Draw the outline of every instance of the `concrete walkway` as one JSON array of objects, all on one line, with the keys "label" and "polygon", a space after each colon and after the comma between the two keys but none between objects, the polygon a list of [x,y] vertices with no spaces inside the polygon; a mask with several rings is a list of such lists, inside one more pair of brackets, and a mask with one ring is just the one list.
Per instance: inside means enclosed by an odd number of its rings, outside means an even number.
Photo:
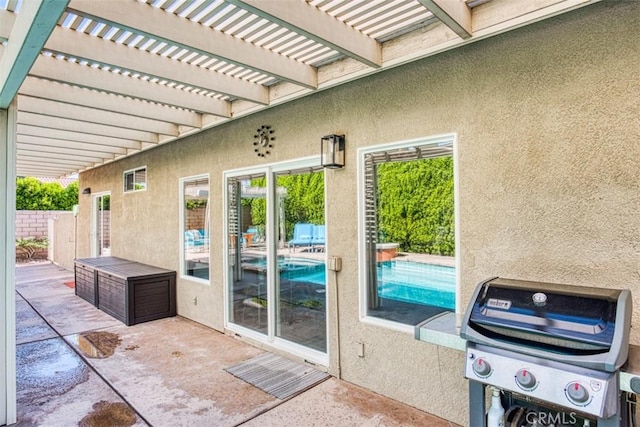
[{"label": "concrete walkway", "polygon": [[48,263],[16,267],[17,361],[18,426],[237,426],[421,426],[436,427],[453,425],[446,421],[335,378],[331,378],[287,400],[280,400],[229,374],[224,369],[263,353],[260,349],[179,316],[128,327],[76,296],[72,287],[64,284],[74,281],[73,273]]}]

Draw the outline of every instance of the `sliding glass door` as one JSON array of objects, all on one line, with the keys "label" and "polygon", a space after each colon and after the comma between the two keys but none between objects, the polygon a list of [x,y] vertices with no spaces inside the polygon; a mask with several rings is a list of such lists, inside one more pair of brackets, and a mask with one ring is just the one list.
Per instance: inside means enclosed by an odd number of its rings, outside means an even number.
[{"label": "sliding glass door", "polygon": [[101,256],[109,256],[111,252],[110,249],[111,238],[110,233],[110,193],[104,193],[92,195],[93,203],[92,212],[93,210],[93,223],[92,256],[96,257]]},{"label": "sliding glass door", "polygon": [[289,164],[289,168],[280,167],[264,168],[236,174],[226,174],[227,196],[226,204],[228,241],[227,246],[227,319],[229,328],[291,351],[322,363],[326,362],[327,342],[327,321],[324,186],[324,172],[317,167],[293,168]]}]

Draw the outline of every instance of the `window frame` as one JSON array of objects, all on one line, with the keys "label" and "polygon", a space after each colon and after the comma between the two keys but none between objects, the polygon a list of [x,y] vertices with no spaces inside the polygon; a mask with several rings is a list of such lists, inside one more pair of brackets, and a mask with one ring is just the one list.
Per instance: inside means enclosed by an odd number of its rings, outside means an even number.
[{"label": "window frame", "polygon": [[368,283],[367,270],[369,269],[367,253],[367,234],[365,214],[367,201],[365,192],[366,188],[365,182],[366,172],[366,156],[373,153],[417,146],[434,145],[451,145],[452,149],[454,185],[454,194],[455,260],[455,311],[456,327],[459,327],[462,321],[462,313],[464,309],[461,304],[460,273],[459,191],[458,139],[457,133],[444,134],[424,137],[364,147],[357,150],[357,160],[358,164],[357,177],[358,199],[358,257],[359,317],[361,322],[407,333],[414,334],[415,326],[400,323],[368,315]]},{"label": "window frame", "polygon": [[[146,165],[138,167],[131,169],[123,171],[123,191],[125,194],[146,191],[148,187],[148,170]],[[143,170],[145,171],[144,178],[144,188],[138,189],[135,188],[136,182],[136,173]],[[130,190],[127,189],[127,174],[133,174],[133,182],[134,188]]]},{"label": "window frame", "polygon": [[209,191],[209,197],[208,201],[209,207],[209,213],[211,208],[211,181],[209,173],[190,176],[179,178],[179,239],[180,257],[179,255],[180,265],[179,274],[181,279],[183,279],[202,284],[209,285],[211,284],[212,269],[211,258],[211,235],[209,229],[209,279],[204,279],[186,274],[185,261],[185,231],[187,231],[185,226],[184,189],[185,182],[202,180],[205,179],[208,181]]}]

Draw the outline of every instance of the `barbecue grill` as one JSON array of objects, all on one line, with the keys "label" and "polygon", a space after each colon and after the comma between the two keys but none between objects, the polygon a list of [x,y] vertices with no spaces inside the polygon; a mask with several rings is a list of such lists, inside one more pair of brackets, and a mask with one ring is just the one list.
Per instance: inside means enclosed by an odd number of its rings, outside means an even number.
[{"label": "barbecue grill", "polygon": [[[557,414],[570,414],[573,422],[577,419],[595,421],[598,427],[627,426],[621,406],[626,405],[619,390],[619,371],[627,360],[632,307],[630,291],[515,280],[502,278],[492,278],[478,284],[466,311],[460,334],[466,340],[465,377],[469,379],[469,402],[471,426],[485,427],[485,385],[495,386],[505,392],[505,403],[539,412],[543,410],[553,411]],[[506,426],[532,424],[510,424],[508,419]]]}]

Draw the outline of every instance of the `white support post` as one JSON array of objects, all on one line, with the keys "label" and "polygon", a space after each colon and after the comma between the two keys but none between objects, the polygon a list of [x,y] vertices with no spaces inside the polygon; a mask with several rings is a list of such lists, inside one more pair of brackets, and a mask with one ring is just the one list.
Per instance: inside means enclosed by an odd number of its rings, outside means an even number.
[{"label": "white support post", "polygon": [[16,170],[17,92],[67,6],[69,0],[31,0],[24,1],[8,36],[8,41],[3,47],[0,57],[0,296],[0,424],[12,425],[17,422],[16,401],[16,319],[15,296],[15,216]]},{"label": "white support post", "polygon": [[16,158],[16,115],[17,109],[15,99],[7,109],[0,109],[0,279],[0,287],[4,301],[0,303],[0,315],[3,325],[0,330],[0,424],[10,425],[16,423],[17,419],[16,408],[16,345],[15,278],[15,210],[16,174],[15,170]]}]

